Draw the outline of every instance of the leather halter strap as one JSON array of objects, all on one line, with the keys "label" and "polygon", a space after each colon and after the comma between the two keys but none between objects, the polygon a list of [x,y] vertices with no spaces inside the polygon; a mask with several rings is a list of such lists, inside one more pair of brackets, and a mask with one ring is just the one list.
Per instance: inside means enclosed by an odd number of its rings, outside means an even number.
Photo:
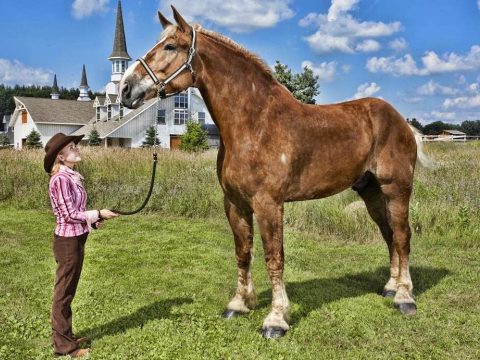
[{"label": "leather halter strap", "polygon": [[153,81],[155,86],[157,86],[157,92],[159,97],[163,99],[177,94],[180,92],[170,93],[165,93],[165,87],[173,80],[182,72],[187,68],[191,73],[194,82],[196,76],[191,63],[192,63],[193,57],[196,51],[195,47],[196,43],[196,31],[192,27],[192,41],[191,46],[188,52],[188,57],[186,61],[175,71],[172,74],[162,81],[161,82],[151,69],[146,62],[143,57],[137,59],[142,65],[146,71]]}]

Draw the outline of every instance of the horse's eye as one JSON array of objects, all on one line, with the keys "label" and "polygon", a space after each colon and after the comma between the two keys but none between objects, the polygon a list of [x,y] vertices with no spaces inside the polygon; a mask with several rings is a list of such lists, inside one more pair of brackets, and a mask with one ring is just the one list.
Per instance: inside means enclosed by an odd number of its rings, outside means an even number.
[{"label": "horse's eye", "polygon": [[171,51],[175,50],[176,49],[174,45],[168,44],[164,47],[164,50]]}]

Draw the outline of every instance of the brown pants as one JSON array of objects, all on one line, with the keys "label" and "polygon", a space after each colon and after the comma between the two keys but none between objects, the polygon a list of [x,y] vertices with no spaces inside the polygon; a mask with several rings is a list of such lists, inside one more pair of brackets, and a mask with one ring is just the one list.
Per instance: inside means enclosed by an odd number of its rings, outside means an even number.
[{"label": "brown pants", "polygon": [[52,331],[52,340],[55,354],[67,354],[79,348],[74,339],[72,328],[72,315],[71,304],[75,295],[83,264],[85,243],[87,239],[88,233],[75,237],[62,237],[54,234],[53,251],[57,266],[51,317]]}]

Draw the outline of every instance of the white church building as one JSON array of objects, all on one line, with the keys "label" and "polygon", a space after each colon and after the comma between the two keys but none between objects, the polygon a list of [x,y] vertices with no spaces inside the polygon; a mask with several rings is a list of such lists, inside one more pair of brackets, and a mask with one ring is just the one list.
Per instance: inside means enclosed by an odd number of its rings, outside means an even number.
[{"label": "white church building", "polygon": [[57,132],[74,135],[85,135],[85,142],[94,128],[98,132],[101,139],[101,146],[140,147],[145,139],[147,129],[151,126],[156,126],[157,136],[163,148],[177,148],[181,142],[180,137],[186,130],[186,122],[190,120],[199,122],[208,133],[209,146],[215,147],[219,145],[219,135],[199,91],[192,87],[181,93],[166,99],[151,99],[133,111],[120,105],[119,98],[119,83],[131,60],[127,50],[121,4],[118,0],[113,50],[108,59],[112,64],[111,81],[105,86],[106,94],[92,99],[88,95],[89,89],[85,66],[83,66],[80,87],[80,94],[77,100],[64,100],[59,98],[56,74],[50,99],[25,97],[14,97],[16,108],[10,119],[10,125],[14,131],[14,145],[18,150],[24,146],[26,138],[32,130],[39,131],[43,146]]}]

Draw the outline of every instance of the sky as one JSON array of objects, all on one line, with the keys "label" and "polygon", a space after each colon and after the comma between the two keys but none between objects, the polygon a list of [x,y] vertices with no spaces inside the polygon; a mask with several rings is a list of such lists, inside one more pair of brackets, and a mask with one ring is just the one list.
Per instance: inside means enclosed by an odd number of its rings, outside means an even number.
[{"label": "sky", "polygon": [[[272,68],[276,60],[287,65],[295,72],[301,72],[306,65],[319,76],[320,92],[316,99],[318,104],[334,103],[369,96],[380,97],[392,104],[404,117],[415,118],[424,124],[439,120],[451,123],[480,119],[480,0],[260,0],[123,0],[122,5],[128,52],[133,59],[140,57],[155,44],[161,30],[157,15],[158,9],[168,18],[173,18],[169,5],[173,4],[187,20],[227,36],[259,56]],[[3,16],[0,25],[0,82],[7,85],[24,84],[51,85],[55,73],[60,87],[79,87],[82,65],[86,65],[88,81],[92,91],[102,91],[110,79],[111,63],[107,58],[112,52],[117,0],[0,0],[0,12]]]}]

